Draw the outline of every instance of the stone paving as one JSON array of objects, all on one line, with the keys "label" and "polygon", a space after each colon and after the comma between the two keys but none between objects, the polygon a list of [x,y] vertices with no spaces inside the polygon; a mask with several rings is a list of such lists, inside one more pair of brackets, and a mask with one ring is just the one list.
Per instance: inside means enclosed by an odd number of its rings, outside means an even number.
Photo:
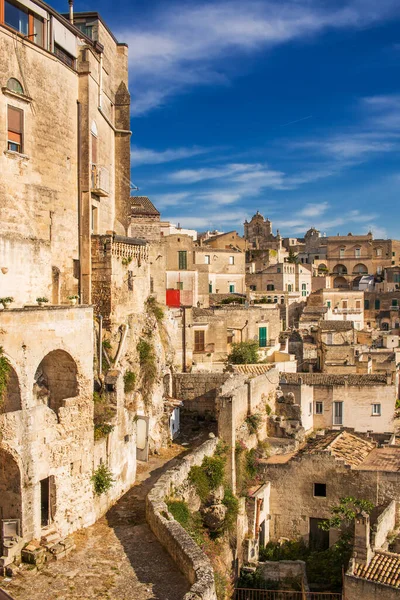
[{"label": "stone paving", "polygon": [[92,526],[73,535],[77,547],[67,558],[49,563],[39,572],[25,570],[10,581],[0,581],[0,585],[16,600],[172,600],[180,600],[189,589],[189,584],[149,528],[145,520],[145,497],[160,475],[174,464],[174,458],[184,450],[182,446],[175,445],[163,451],[160,456],[152,457],[147,464],[140,463],[136,484],[109,511],[105,516]]}]

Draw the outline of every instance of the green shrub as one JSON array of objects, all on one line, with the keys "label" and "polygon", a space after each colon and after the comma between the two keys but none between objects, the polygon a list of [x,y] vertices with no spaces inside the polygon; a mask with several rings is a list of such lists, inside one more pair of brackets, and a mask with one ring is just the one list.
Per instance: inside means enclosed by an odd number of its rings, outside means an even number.
[{"label": "green shrub", "polygon": [[196,491],[202,502],[206,501],[210,493],[210,487],[207,475],[201,466],[193,466],[190,470],[188,477],[190,482],[195,487]]},{"label": "green shrub", "polygon": [[157,322],[161,322],[164,318],[164,312],[160,305],[159,305],[154,297],[150,296],[146,299],[146,303],[147,311],[151,314],[156,318]]},{"label": "green shrub", "polygon": [[107,423],[99,423],[94,425],[94,437],[95,441],[96,441],[106,436],[112,432],[114,428],[114,425],[111,425]]},{"label": "green shrub", "polygon": [[172,500],[167,502],[168,509],[176,521],[178,522],[186,529],[190,522],[191,514],[188,506],[186,502],[176,500]]},{"label": "green shrub", "polygon": [[135,373],[129,370],[125,372],[124,377],[124,389],[125,393],[129,393],[131,392],[135,389],[136,375]]},{"label": "green shrub", "polygon": [[111,350],[112,346],[111,347],[111,343],[109,339],[105,339],[102,341],[102,345],[103,349]]},{"label": "green shrub", "polygon": [[141,370],[142,386],[142,393],[145,404],[147,404],[151,398],[151,394],[157,375],[157,369],[156,358],[153,346],[148,340],[142,339],[137,343],[137,348]]},{"label": "green shrub", "polygon": [[257,414],[248,415],[245,421],[247,425],[250,434],[256,434],[258,431],[260,427],[262,422],[262,418],[261,415],[256,413]]},{"label": "green shrub", "polygon": [[267,561],[294,560],[306,560],[310,553],[308,548],[302,539],[297,540],[292,540],[286,541],[281,544],[277,542],[268,542],[265,547],[260,548],[259,560],[262,562]]},{"label": "green shrub", "polygon": [[224,496],[222,502],[227,508],[227,512],[225,518],[224,525],[224,529],[231,531],[235,529],[239,510],[239,502],[237,498],[232,491],[230,487],[225,488]]},{"label": "green shrub", "polygon": [[225,460],[223,456],[204,457],[204,458],[201,466],[193,466],[190,470],[188,478],[190,482],[194,485],[196,491],[202,502],[206,501],[211,491],[214,490],[222,484],[224,480]]},{"label": "green shrub", "polygon": [[6,390],[9,376],[11,367],[11,365],[8,359],[4,354],[3,346],[0,346],[0,405],[3,400],[5,391]]},{"label": "green shrub", "polygon": [[222,299],[220,303],[220,304],[225,305],[234,304],[232,303],[239,304],[244,304],[246,300],[244,297],[240,296],[230,296],[230,297]]},{"label": "green shrub", "polygon": [[147,362],[151,357],[153,353],[153,349],[151,343],[146,340],[142,339],[138,342],[137,346],[137,350],[139,355],[139,359],[141,366]]},{"label": "green shrub", "polygon": [[114,482],[113,476],[111,472],[105,464],[100,464],[93,474],[91,478],[94,487],[94,491],[96,495],[100,495],[108,491],[113,486]]},{"label": "green shrub", "polygon": [[245,341],[247,342],[233,343],[232,346],[232,350],[228,357],[228,363],[235,364],[254,364],[258,362],[258,350],[259,346],[258,342],[254,341]]}]

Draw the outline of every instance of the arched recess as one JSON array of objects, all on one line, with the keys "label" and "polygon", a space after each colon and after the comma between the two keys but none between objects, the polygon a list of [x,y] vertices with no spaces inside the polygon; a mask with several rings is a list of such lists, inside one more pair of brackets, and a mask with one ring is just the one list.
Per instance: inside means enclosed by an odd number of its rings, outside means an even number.
[{"label": "arched recess", "polygon": [[326,265],[322,263],[318,266],[318,273],[322,274],[327,272],[328,270]]},{"label": "arched recess", "polygon": [[334,274],[343,275],[347,274],[347,269],[345,265],[341,264],[337,264],[333,269],[333,272]]},{"label": "arched recess", "polygon": [[353,274],[361,275],[365,275],[368,274],[368,270],[365,264],[359,263],[360,264],[356,264],[353,269]]},{"label": "arched recess", "polygon": [[20,388],[19,384],[18,377],[13,367],[10,364],[7,379],[7,384],[0,402],[0,412],[5,413],[17,411],[22,409]]},{"label": "arched recess", "polygon": [[64,405],[63,400],[75,397],[79,395],[78,376],[78,372],[76,364],[73,358],[66,351],[58,349],[50,352],[43,358],[36,371],[34,379],[33,392],[34,396],[40,401],[46,404],[58,415],[59,408]]},{"label": "arched recess", "polygon": [[21,519],[22,515],[21,478],[20,468],[13,456],[8,452],[0,447],[0,519]]},{"label": "arched recess", "polygon": [[333,284],[335,289],[336,288],[347,288],[348,286],[348,284],[345,278],[340,276],[339,276],[335,278]]}]

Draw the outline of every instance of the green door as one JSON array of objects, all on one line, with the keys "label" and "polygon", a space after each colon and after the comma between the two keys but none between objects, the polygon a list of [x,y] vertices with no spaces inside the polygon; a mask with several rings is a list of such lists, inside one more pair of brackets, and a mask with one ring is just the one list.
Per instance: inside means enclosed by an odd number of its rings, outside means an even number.
[{"label": "green door", "polygon": [[266,347],[267,345],[267,327],[260,327],[259,330],[259,347]]}]

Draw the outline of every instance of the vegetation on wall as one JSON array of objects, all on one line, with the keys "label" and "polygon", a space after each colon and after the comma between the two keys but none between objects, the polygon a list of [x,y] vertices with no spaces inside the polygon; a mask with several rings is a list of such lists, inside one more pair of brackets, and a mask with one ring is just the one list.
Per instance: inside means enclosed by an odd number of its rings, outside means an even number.
[{"label": "vegetation on wall", "polygon": [[157,303],[156,299],[152,296],[149,296],[146,301],[146,306],[148,313],[154,316],[158,323],[160,323],[164,318],[164,312],[161,306]]},{"label": "vegetation on wall", "polygon": [[235,448],[236,478],[237,490],[239,495],[243,496],[247,495],[248,489],[261,481],[260,476],[260,462],[257,449],[247,449],[246,445],[241,441],[238,441]]},{"label": "vegetation on wall", "polygon": [[220,303],[220,304],[224,305],[235,304],[243,304],[246,302],[246,298],[242,296],[230,296],[226,298],[223,298]]},{"label": "vegetation on wall", "polygon": [[107,435],[114,429],[114,426],[108,422],[115,416],[115,408],[108,403],[106,394],[97,392],[93,392],[94,410],[94,439],[98,440]]},{"label": "vegetation on wall", "polygon": [[4,399],[4,395],[7,385],[11,367],[11,365],[8,359],[4,354],[3,346],[0,346],[0,406]]},{"label": "vegetation on wall", "polygon": [[129,393],[133,391],[134,391],[135,387],[136,379],[136,375],[133,371],[127,370],[124,375],[124,389],[125,393]]},{"label": "vegetation on wall", "polygon": [[114,425],[113,425],[106,423],[99,423],[94,425],[94,440],[96,441],[110,434],[114,429]]},{"label": "vegetation on wall", "polygon": [[259,362],[258,353],[259,345],[257,341],[244,341],[246,342],[233,343],[231,352],[228,356],[227,361],[231,364],[254,364]]},{"label": "vegetation on wall", "polygon": [[245,420],[248,430],[250,434],[256,434],[258,431],[262,423],[262,417],[260,414],[256,413],[254,414],[248,415]]},{"label": "vegetation on wall", "polygon": [[152,391],[157,375],[157,370],[156,357],[153,345],[149,339],[142,339],[138,342],[137,347],[141,372],[142,386],[142,395],[146,406],[150,400]]},{"label": "vegetation on wall", "polygon": [[189,481],[194,485],[196,491],[202,502],[205,502],[212,491],[224,483],[224,471],[226,462],[223,456],[214,456],[212,457],[205,457],[201,466],[193,466],[190,471],[188,477]]},{"label": "vegetation on wall", "polygon": [[100,464],[93,474],[91,478],[94,487],[94,491],[97,496],[101,495],[109,490],[113,486],[114,482],[113,476],[111,472],[105,464]]}]

